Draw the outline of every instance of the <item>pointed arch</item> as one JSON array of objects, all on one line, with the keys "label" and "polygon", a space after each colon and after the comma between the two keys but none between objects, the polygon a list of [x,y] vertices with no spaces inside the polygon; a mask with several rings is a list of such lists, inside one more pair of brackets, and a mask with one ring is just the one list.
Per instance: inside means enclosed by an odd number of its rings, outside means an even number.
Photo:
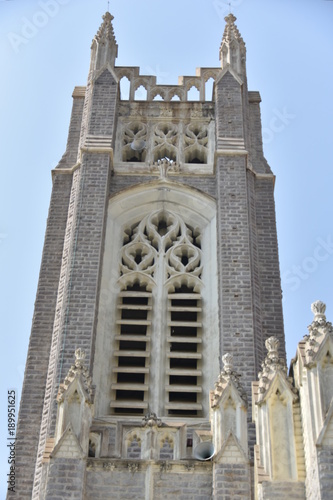
[{"label": "pointed arch", "polygon": [[[96,354],[103,363],[94,367],[97,390],[96,399],[96,414],[109,414],[144,415],[150,409],[162,416],[200,416],[208,412],[202,403],[202,367],[204,360],[202,349],[202,296],[205,300],[207,317],[214,317],[208,309],[215,307],[217,283],[207,277],[216,276],[215,229],[216,206],[214,199],[197,189],[172,181],[166,178],[130,187],[110,198],[108,210],[97,329]],[[193,373],[186,380],[180,379],[179,370],[184,370],[188,364]],[[211,345],[207,349],[206,360],[213,357],[213,351],[219,347]],[[219,370],[210,361],[206,367],[207,372]],[[163,350],[156,348],[165,342]],[[178,387],[184,382],[186,389]],[[204,275],[209,285],[206,289]],[[218,326],[213,323],[212,330]]]},{"label": "pointed arch", "polygon": [[129,100],[130,94],[130,80],[127,76],[123,76],[120,80],[119,84],[120,86],[120,99],[123,100]]},{"label": "pointed arch", "polygon": [[214,101],[214,97],[213,92],[215,83],[215,79],[213,77],[209,77],[205,83],[205,100],[208,101]]},{"label": "pointed arch", "polygon": [[193,84],[188,90],[187,93],[187,101],[200,101],[200,90],[196,87],[198,86]]},{"label": "pointed arch", "polygon": [[146,87],[142,84],[135,89],[134,98],[135,101],[142,100],[147,100],[147,91]]}]

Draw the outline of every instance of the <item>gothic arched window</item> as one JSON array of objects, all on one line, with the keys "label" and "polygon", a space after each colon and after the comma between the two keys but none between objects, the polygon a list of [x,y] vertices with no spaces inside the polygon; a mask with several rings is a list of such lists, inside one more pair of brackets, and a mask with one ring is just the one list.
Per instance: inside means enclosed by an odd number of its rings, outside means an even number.
[{"label": "gothic arched window", "polygon": [[202,261],[200,235],[199,229],[186,224],[178,214],[162,209],[144,217],[139,223],[125,228],[123,244],[120,252],[119,293],[117,307],[116,333],[114,340],[111,407],[116,414],[143,414],[160,402],[164,402],[164,412],[168,415],[197,416],[202,409],[201,398],[202,355],[201,348],[202,337],[201,308],[201,283]]},{"label": "gothic arched window", "polygon": [[164,418],[208,417],[209,408],[209,394],[219,371],[218,354],[219,350],[216,233],[216,211],[215,200],[196,189],[166,180],[134,186],[115,195],[110,199],[107,217],[97,321],[93,374],[93,382],[96,388],[95,401],[95,415],[101,417],[106,416],[116,420],[120,417],[142,416],[151,411]]}]

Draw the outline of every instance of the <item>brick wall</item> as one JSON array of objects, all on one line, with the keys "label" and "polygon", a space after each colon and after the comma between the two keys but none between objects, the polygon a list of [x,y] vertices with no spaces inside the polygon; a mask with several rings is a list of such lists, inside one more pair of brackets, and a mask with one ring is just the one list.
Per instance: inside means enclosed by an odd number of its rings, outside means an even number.
[{"label": "brick wall", "polygon": [[266,500],[284,500],[288,499],[299,500],[303,500],[306,498],[305,495],[304,483],[300,482],[262,482],[262,497]]},{"label": "brick wall", "polygon": [[[260,295],[262,322],[262,330],[263,340],[274,335],[280,340],[279,354],[282,359],[286,359],[285,343],[283,319],[281,286],[276,225],[274,194],[274,186],[272,177],[267,179],[257,179],[255,185],[257,234],[258,254],[260,269]],[[263,361],[262,356],[258,361]]]},{"label": "brick wall", "polygon": [[323,446],[318,449],[318,465],[319,473],[320,489],[321,499],[324,500],[329,498],[332,496],[333,476],[333,446]]},{"label": "brick wall", "polygon": [[73,97],[73,104],[70,122],[67,144],[65,153],[61,159],[57,167],[62,168],[70,168],[75,165],[78,159],[78,150],[81,130],[83,109],[84,107],[84,88],[78,88],[74,90]]},{"label": "brick wall", "polygon": [[84,495],[86,464],[85,460],[80,460],[68,458],[57,458],[51,460],[49,468],[46,493],[45,494],[45,500],[64,500],[68,499],[75,500],[82,500]]},{"label": "brick wall", "polygon": [[[211,196],[215,198],[216,196],[216,181],[215,176],[200,177],[190,176],[174,176],[170,175],[168,178],[171,182],[182,183],[191,187],[198,189]],[[157,180],[157,176],[142,176],[128,175],[124,176],[120,175],[113,175],[110,188],[110,194],[112,195],[116,194],[121,191],[135,185],[140,184],[146,183]]]},{"label": "brick wall", "polygon": [[43,252],[33,318],[31,334],[18,420],[17,440],[16,444],[17,448],[17,498],[30,500],[31,496],[42,414],[45,388],[57,296],[68,207],[72,179],[72,175],[56,175],[54,178]]},{"label": "brick wall", "polygon": [[235,369],[242,374],[242,382],[250,398],[251,390],[251,381],[256,378],[254,362],[253,318],[251,286],[251,262],[250,258],[248,208],[246,170],[245,158],[243,156],[233,157],[224,156],[217,159],[218,219],[218,263],[220,282],[220,308],[221,346],[221,355],[227,352],[234,354],[235,362]]},{"label": "brick wall", "polygon": [[237,81],[228,70],[216,86],[216,122],[217,140],[223,137],[244,138],[243,106],[242,105],[242,90],[238,81]]},{"label": "brick wall", "polygon": [[91,471],[87,470],[87,476],[85,496],[85,500],[111,500],[130,499],[145,500],[145,485],[146,475],[144,471],[131,472],[128,468],[123,469],[114,471],[107,470]]},{"label": "brick wall", "polygon": [[207,500],[212,498],[212,476],[208,473],[199,472],[195,470],[185,473],[178,473],[171,472],[164,474],[156,474],[154,480],[154,500],[173,500],[177,497],[177,500]]},{"label": "brick wall", "polygon": [[105,70],[97,79],[94,84],[91,110],[89,120],[89,134],[96,135],[105,135],[107,136],[112,135],[113,131],[115,107],[117,92],[117,85],[115,79],[108,70]]},{"label": "brick wall", "polygon": [[250,468],[248,464],[235,464],[216,464],[214,467],[214,499],[224,499],[245,500],[251,498],[251,483]]}]

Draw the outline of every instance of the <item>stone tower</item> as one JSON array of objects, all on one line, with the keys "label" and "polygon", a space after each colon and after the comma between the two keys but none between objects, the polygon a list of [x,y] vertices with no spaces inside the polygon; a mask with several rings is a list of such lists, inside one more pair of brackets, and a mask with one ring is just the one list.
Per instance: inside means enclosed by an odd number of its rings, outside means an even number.
[{"label": "stone tower", "polygon": [[[220,49],[220,68],[198,68],[195,76],[180,76],[178,85],[158,85],[154,76],[140,75],[139,68],[115,66],[118,49],[110,16],[107,12],[92,43],[90,68],[86,87],[75,87],[66,152],[53,172],[53,187],[20,410],[18,432],[17,492],[20,499],[53,499],[58,498],[97,499],[224,498],[238,494],[238,498],[278,498],[293,486],[296,498],[304,498],[306,459],[302,441],[300,395],[286,374],[280,279],[274,205],[274,177],[263,155],[258,91],[248,91],[246,73],[246,49],[232,14],[228,15]],[[123,77],[130,81],[129,99],[125,99],[120,90]],[[287,444],[281,457],[277,444],[278,429]],[[188,101],[188,92],[195,86],[201,97],[196,101]],[[147,98],[137,101],[134,94],[142,85]],[[330,361],[327,357],[324,380],[332,376]],[[212,96],[205,93],[209,78],[214,80]],[[323,337],[331,335],[325,315]],[[310,457],[314,457],[313,443],[308,444]],[[330,409],[328,388],[324,404]],[[306,363],[300,354],[295,364]],[[318,473],[316,494],[321,491]]]}]

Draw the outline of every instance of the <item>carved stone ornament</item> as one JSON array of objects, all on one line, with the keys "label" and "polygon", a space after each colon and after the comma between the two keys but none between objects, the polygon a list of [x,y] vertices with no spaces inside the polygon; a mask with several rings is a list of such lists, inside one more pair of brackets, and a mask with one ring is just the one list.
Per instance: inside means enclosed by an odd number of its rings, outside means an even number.
[{"label": "carved stone ornament", "polygon": [[160,471],[161,473],[165,473],[171,470],[171,468],[172,468],[170,463],[166,461],[165,461],[161,463],[160,464]]},{"label": "carved stone ornament", "polygon": [[137,463],[129,463],[127,464],[128,470],[129,472],[134,473],[138,471],[139,469],[139,464]]},{"label": "carved stone ornament", "polygon": [[186,470],[189,472],[194,472],[195,468],[195,464],[191,462],[187,462],[185,465]]},{"label": "carved stone ornament", "polygon": [[325,338],[329,335],[333,335],[332,323],[327,321],[325,315],[326,305],[321,301],[316,301],[311,305],[311,309],[314,315],[314,319],[312,323],[308,326],[308,330],[309,334],[304,336],[304,340],[306,341],[305,349],[306,357],[306,364],[311,365],[314,361],[317,353],[319,349]]},{"label": "carved stone ornament", "polygon": [[216,408],[218,405],[223,392],[230,382],[232,382],[239,394],[243,401],[246,406],[247,404],[247,395],[240,382],[240,376],[233,368],[233,355],[229,353],[223,354],[222,360],[224,365],[223,369],[219,375],[216,383],[213,395],[212,408]]},{"label": "carved stone ornament", "polygon": [[233,355],[229,353],[227,353],[222,356],[222,359],[224,367],[224,371],[227,373],[232,373],[233,369]]},{"label": "carved stone ornament", "polygon": [[104,462],[103,464],[103,468],[104,470],[113,471],[116,469],[116,464],[115,464],[111,462]]},{"label": "carved stone ornament", "polygon": [[161,180],[165,180],[167,177],[168,171],[172,169],[173,168],[175,168],[176,164],[174,165],[175,162],[173,162],[165,158],[166,159],[158,160],[157,165],[157,167],[159,171],[159,177]]},{"label": "carved stone ornament", "polygon": [[278,349],[280,344],[279,340],[276,337],[272,336],[266,340],[265,345],[268,351],[268,353],[267,357],[274,363],[278,363],[279,359]]},{"label": "carved stone ornament", "polygon": [[96,41],[100,43],[106,43],[107,40],[111,42],[116,45],[116,42],[112,21],[115,18],[108,12],[107,12],[101,17],[103,18],[103,22],[100,27],[95,37]]},{"label": "carved stone ornament", "polygon": [[278,372],[282,374],[289,386],[291,391],[296,395],[297,391],[292,384],[292,378],[287,377],[287,367],[284,361],[279,359],[278,350],[280,342],[276,337],[272,336],[266,340],[265,344],[268,351],[267,355],[264,362],[262,364],[262,371],[258,375],[259,380],[258,397],[258,403],[263,400],[273,380]]},{"label": "carved stone ornament", "polygon": [[88,397],[88,401],[92,403],[93,399],[93,393],[92,380],[87,369],[84,364],[86,355],[84,349],[78,348],[75,352],[75,362],[69,370],[64,382],[60,385],[57,398],[57,401],[60,402],[64,400],[64,396],[72,382],[77,378],[81,378],[80,379]]},{"label": "carved stone ornament", "polygon": [[222,50],[223,44],[225,44],[229,45],[232,41],[236,41],[237,42],[243,46],[245,46],[244,40],[243,39],[235,23],[237,19],[234,15],[230,13],[229,15],[225,17],[226,24],[223,36],[220,50]]},{"label": "carved stone ornament", "polygon": [[151,412],[149,413],[147,413],[142,420],[142,426],[145,427],[160,427],[162,426],[162,422],[161,419],[159,419],[155,413]]},{"label": "carved stone ornament", "polygon": [[317,321],[321,319],[325,321],[326,319],[325,313],[326,309],[326,304],[319,300],[318,300],[311,305],[311,311],[313,312],[314,316],[314,320]]},{"label": "carved stone ornament", "polygon": [[121,250],[120,267],[121,276],[129,280],[131,276],[139,272],[154,279],[158,258],[165,253],[165,274],[166,279],[186,273],[195,278],[200,280],[202,271],[202,253],[200,247],[200,235],[199,231],[188,226],[177,214],[162,209],[146,216],[136,226],[125,231],[125,243]]}]

